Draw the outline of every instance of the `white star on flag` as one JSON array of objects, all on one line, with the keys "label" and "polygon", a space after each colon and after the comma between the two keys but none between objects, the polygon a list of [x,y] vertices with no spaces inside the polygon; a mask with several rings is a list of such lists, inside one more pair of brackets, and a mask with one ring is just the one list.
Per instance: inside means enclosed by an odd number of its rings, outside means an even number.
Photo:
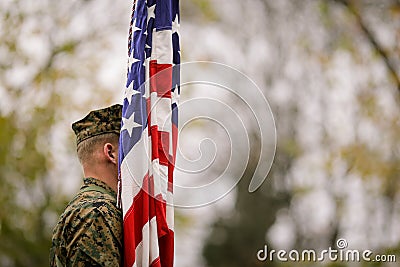
[{"label": "white star on flag", "polygon": [[132,25],[133,25],[132,33],[137,32],[135,31],[142,30],[136,26],[136,18],[135,18]]},{"label": "white star on flag", "polygon": [[132,65],[137,62],[141,60],[134,58],[134,51],[133,48],[129,58],[128,59],[128,64],[130,70],[132,66]]},{"label": "white star on flag", "polygon": [[176,14],[175,18],[172,22],[172,33],[178,33],[179,36],[179,29],[180,27],[178,15]]},{"label": "white star on flag", "polygon": [[[155,10],[156,4],[152,5],[154,6],[148,7],[147,23],[146,25],[148,25],[148,23],[150,19],[151,18],[155,18]],[[147,35],[147,30],[146,33]]]},{"label": "white star on flag", "polygon": [[140,92],[136,90],[133,89],[133,87],[134,81],[132,80],[130,84],[125,90],[125,97],[127,100],[129,104],[131,104],[132,98],[133,95],[140,94]]},{"label": "white star on flag", "polygon": [[134,114],[136,113],[132,113],[132,114],[128,119],[124,117],[122,117],[123,125],[121,129],[121,131],[123,130],[127,130],[130,137],[132,134],[133,128],[137,127],[141,127],[142,125],[134,121]]},{"label": "white star on flag", "polygon": [[172,92],[173,98],[172,97],[173,101],[174,102],[176,103],[179,99],[180,98],[179,93],[178,85],[176,85],[174,91]]}]

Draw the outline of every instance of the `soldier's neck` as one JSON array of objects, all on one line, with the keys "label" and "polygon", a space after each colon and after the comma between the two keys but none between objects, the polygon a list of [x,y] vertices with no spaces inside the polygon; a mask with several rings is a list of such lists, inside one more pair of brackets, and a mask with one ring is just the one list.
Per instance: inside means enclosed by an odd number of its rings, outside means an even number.
[{"label": "soldier's neck", "polygon": [[106,168],[97,167],[95,168],[85,168],[83,169],[85,178],[86,177],[92,177],[104,182],[105,183],[109,186],[116,192],[117,192],[117,187],[118,181],[117,172],[110,170]]}]

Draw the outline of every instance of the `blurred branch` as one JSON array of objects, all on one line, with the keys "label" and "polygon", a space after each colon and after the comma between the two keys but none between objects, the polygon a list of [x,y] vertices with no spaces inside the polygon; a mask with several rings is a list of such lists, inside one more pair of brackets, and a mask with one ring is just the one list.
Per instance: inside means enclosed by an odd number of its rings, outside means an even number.
[{"label": "blurred branch", "polygon": [[[378,53],[383,60],[387,69],[394,80],[398,91],[400,92],[400,78],[396,71],[395,67],[390,60],[388,53],[385,50],[378,42],[376,38],[363,20],[360,13],[357,9],[353,4],[351,0],[329,0],[335,2],[341,4],[347,8],[354,16],[357,22],[370,43],[373,47]],[[396,2],[400,2],[399,0]]]},{"label": "blurred branch", "polygon": [[65,52],[70,53],[75,50],[79,43],[79,41],[73,40],[66,42],[60,46],[54,47],[51,52],[51,53],[46,62],[41,69],[38,70],[36,75],[33,80],[39,79],[37,78],[44,73],[50,71],[48,70],[52,69],[55,58],[58,55]]}]

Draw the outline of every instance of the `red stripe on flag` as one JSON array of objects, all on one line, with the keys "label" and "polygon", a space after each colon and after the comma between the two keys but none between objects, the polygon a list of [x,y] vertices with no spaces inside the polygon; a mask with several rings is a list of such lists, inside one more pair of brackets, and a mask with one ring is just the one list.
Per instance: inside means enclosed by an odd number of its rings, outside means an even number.
[{"label": "red stripe on flag", "polygon": [[167,190],[172,193],[173,193],[173,178],[174,164],[172,163],[172,159],[171,159],[168,166],[168,185]]},{"label": "red stripe on flag", "polygon": [[159,158],[159,152],[158,147],[159,139],[158,130],[158,126],[156,125],[154,125],[150,127],[149,135],[151,136],[151,146],[152,155],[151,159],[152,161]]},{"label": "red stripe on flag", "polygon": [[161,262],[159,257],[155,259],[150,265],[150,267],[162,267]]},{"label": "red stripe on flag", "polygon": [[158,237],[160,238],[161,237],[168,234],[169,230],[166,217],[166,201],[163,199],[161,194],[160,194],[153,198],[155,205],[156,214],[157,228]]},{"label": "red stripe on flag", "polygon": [[169,156],[168,158],[169,152],[169,134],[168,132],[160,131],[158,133],[158,141],[159,141],[158,145],[159,161],[161,165],[168,166],[169,160]]},{"label": "red stripe on flag", "polygon": [[158,97],[162,97],[171,98],[172,80],[172,65],[170,64],[157,64],[157,60],[151,60],[150,63],[150,92],[157,92]]},{"label": "red stripe on flag", "polygon": [[173,174],[175,165],[174,165],[172,156],[170,154],[169,156],[170,160],[168,166],[168,183],[167,190],[172,193],[173,193]]},{"label": "red stripe on flag", "polygon": [[168,234],[163,236],[164,237],[159,238],[159,246],[161,266],[166,267],[172,267],[173,266],[174,258],[173,260],[174,252],[174,233],[170,228]]}]

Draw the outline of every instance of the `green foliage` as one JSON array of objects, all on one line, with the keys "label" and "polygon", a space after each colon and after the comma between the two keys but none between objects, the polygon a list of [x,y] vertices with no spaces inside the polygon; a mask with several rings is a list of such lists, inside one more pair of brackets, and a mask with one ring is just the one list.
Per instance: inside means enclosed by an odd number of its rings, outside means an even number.
[{"label": "green foliage", "polygon": [[[50,234],[46,219],[47,214],[52,213],[57,214],[65,203],[64,201],[50,205],[52,193],[48,187],[46,182],[49,159],[49,148],[36,146],[41,138],[45,138],[52,123],[54,114],[49,107],[33,109],[30,115],[30,121],[21,128],[18,124],[20,122],[15,117],[14,113],[0,119],[3,138],[0,139],[2,150],[0,162],[0,174],[2,182],[0,186],[0,201],[2,208],[0,216],[0,259],[5,266],[44,266],[48,264],[47,252],[50,246]],[[32,191],[34,187],[38,192]]]},{"label": "green foliage", "polygon": [[211,20],[216,20],[217,16],[209,0],[193,0],[193,1],[195,4],[200,10],[206,19]]},{"label": "green foliage", "polygon": [[181,15],[182,13],[183,19],[188,16],[192,19],[196,19],[196,18],[203,22],[205,21],[207,22],[212,21],[214,22],[219,20],[219,17],[214,8],[212,3],[208,0],[191,0],[189,1],[183,1],[181,2],[182,10]]}]

